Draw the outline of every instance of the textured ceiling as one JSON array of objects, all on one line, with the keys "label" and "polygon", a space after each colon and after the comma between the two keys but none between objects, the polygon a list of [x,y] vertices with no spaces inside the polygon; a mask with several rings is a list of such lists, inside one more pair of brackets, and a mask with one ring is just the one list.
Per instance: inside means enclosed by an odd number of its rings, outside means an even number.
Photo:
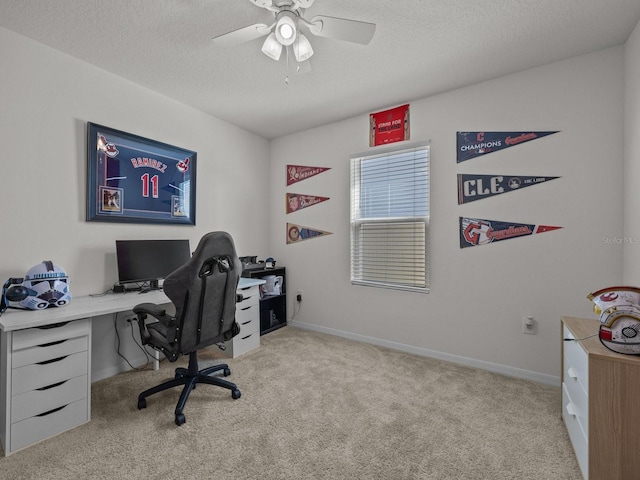
[{"label": "textured ceiling", "polygon": [[292,75],[286,84],[287,66],[284,57],[277,63],[260,53],[262,39],[229,48],[212,43],[211,37],[257,22],[269,23],[270,14],[245,0],[1,0],[0,5],[0,25],[267,138],[274,138],[356,115],[368,113],[513,72],[624,43],[640,18],[640,0],[317,0],[304,16],[326,15],[361,20],[378,24],[373,40],[368,46],[309,36],[315,52],[310,73]]}]

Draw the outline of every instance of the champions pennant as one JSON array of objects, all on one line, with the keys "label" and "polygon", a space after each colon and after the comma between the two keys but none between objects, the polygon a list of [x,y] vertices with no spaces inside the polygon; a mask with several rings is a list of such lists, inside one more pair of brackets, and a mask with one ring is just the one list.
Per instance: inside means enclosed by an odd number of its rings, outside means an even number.
[{"label": "champions pennant", "polygon": [[309,207],[330,199],[328,197],[310,195],[306,195],[294,193],[286,193],[286,212],[287,214]]},{"label": "champions pennant", "polygon": [[330,167],[316,167],[310,166],[290,165],[286,165],[286,182],[287,186],[291,185],[298,182],[305,180],[314,176],[322,173],[330,169]]},{"label": "champions pennant", "polygon": [[313,229],[294,224],[287,223],[287,244],[293,243],[297,243],[303,241],[331,234],[331,232],[321,230]]},{"label": "champions pennant", "polygon": [[561,177],[523,176],[493,175],[458,174],[458,205],[463,204],[501,194],[517,190],[549,181]]},{"label": "champions pennant", "polygon": [[550,135],[559,131],[539,131],[537,132],[457,132],[457,163],[459,163],[485,154],[504,149]]},{"label": "champions pennant", "polygon": [[532,224],[512,223],[500,221],[459,217],[460,235],[460,248],[470,247],[484,245],[494,242],[525,236],[547,232],[562,228],[557,226],[538,225]]}]

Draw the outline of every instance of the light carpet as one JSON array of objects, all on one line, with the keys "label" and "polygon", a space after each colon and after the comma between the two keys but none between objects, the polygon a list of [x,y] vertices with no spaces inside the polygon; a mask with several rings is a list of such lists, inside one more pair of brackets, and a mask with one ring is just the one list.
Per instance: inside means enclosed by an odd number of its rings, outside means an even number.
[{"label": "light carpet", "polygon": [[[235,359],[226,360],[233,372],[228,379],[238,384],[243,396],[235,401],[228,390],[200,384],[185,405],[186,424],[175,426],[173,413],[180,390],[174,389],[149,397],[146,410],[137,410],[137,393],[174,375],[173,368],[187,364],[184,357],[174,364],[164,361],[159,371],[132,371],[92,384],[92,420],[88,423],[0,460],[0,478],[13,480],[126,479],[406,479],[577,480],[582,478],[560,415],[560,389],[293,327],[286,327],[261,337],[261,348]],[[201,355],[201,367],[217,362],[215,350]]]}]

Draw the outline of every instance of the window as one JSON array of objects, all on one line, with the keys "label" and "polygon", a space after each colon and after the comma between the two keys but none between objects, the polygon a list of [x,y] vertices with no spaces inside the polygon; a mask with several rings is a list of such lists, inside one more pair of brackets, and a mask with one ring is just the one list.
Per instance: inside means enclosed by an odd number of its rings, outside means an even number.
[{"label": "window", "polygon": [[351,157],[351,284],[416,291],[429,293],[428,273],[429,177],[429,145],[424,145],[368,156]]}]

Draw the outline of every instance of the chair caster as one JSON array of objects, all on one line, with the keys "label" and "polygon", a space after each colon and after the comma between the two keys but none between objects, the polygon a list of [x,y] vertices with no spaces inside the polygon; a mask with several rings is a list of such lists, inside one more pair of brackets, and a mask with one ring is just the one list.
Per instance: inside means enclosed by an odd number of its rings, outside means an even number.
[{"label": "chair caster", "polygon": [[181,413],[182,414],[177,414],[175,417],[175,421],[176,425],[180,426],[184,424],[186,421],[185,415]]},{"label": "chair caster", "polygon": [[241,397],[241,393],[239,389],[235,389],[233,390],[232,391],[232,397],[235,401],[235,399],[239,399]]},{"label": "chair caster", "polygon": [[140,398],[138,401],[138,410],[146,408],[146,399],[144,398]]},{"label": "chair caster", "polygon": [[226,377],[230,375],[231,373],[230,369],[229,368],[225,368],[223,371],[223,375]]}]

